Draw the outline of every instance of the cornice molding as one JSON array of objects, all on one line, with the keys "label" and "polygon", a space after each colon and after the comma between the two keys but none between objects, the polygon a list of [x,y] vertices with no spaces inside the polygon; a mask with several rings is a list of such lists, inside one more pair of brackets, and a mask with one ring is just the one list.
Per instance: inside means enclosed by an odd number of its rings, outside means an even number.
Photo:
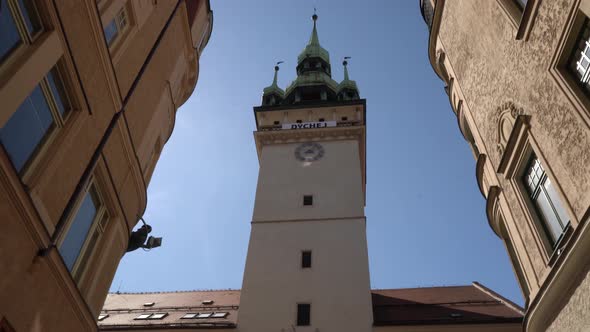
[{"label": "cornice molding", "polygon": [[365,130],[365,126],[350,126],[348,127],[336,127],[332,128],[288,130],[262,131],[255,132],[255,136],[257,148],[271,144],[281,144],[323,140],[328,139],[344,140],[345,139],[361,139],[364,144]]},{"label": "cornice molding", "polygon": [[502,190],[499,186],[491,186],[488,192],[486,204],[486,213],[488,220],[490,226],[494,232],[498,237],[502,238],[502,234],[500,231],[500,223],[499,225],[500,217],[500,202],[499,198]]},{"label": "cornice molding", "polygon": [[485,166],[487,158],[488,157],[484,154],[480,153],[477,159],[476,166],[476,178],[478,185],[478,186],[483,197],[486,198],[487,195],[484,181],[485,171]]},{"label": "cornice molding", "polygon": [[438,38],[440,26],[441,21],[445,3],[445,0],[438,0],[435,2],[434,15],[430,31],[428,45],[428,56],[432,67],[437,75],[444,81],[444,79],[439,67],[437,65],[437,61],[436,42]]}]

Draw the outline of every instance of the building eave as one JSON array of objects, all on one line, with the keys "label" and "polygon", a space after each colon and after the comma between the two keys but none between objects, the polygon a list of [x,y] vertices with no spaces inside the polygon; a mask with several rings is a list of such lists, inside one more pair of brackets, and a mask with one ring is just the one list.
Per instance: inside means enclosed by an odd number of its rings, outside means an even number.
[{"label": "building eave", "polygon": [[443,75],[437,65],[436,54],[436,49],[437,41],[439,34],[440,25],[445,4],[445,0],[438,0],[435,2],[434,15],[432,25],[430,29],[429,35],[428,46],[428,55],[430,63],[435,72],[440,79],[444,81]]}]

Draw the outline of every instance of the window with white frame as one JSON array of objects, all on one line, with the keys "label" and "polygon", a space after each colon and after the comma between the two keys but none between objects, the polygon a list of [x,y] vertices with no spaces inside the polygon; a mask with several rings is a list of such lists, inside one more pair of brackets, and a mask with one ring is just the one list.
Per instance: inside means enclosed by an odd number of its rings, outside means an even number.
[{"label": "window with white frame", "polygon": [[108,214],[103,200],[95,183],[91,181],[91,184],[83,197],[71,219],[58,246],[58,249],[66,266],[77,280],[83,271],[101,235],[104,231],[108,222]]},{"label": "window with white frame", "polygon": [[570,68],[581,84],[588,85],[590,78],[590,19],[585,18],[576,41],[575,48],[569,62]]},{"label": "window with white frame", "polygon": [[125,7],[123,7],[117,13],[113,19],[106,24],[103,28],[104,33],[107,43],[109,46],[113,45],[118,38],[125,30],[128,24],[127,13]]},{"label": "window with white frame", "polygon": [[544,169],[539,159],[533,154],[522,176],[522,181],[533,204],[550,243],[554,247],[558,242],[569,224],[570,220],[556,190]]}]

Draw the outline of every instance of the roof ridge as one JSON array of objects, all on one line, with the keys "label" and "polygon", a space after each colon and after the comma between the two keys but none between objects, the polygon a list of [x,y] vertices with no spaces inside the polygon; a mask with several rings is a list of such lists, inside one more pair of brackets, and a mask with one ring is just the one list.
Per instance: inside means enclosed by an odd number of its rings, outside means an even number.
[{"label": "roof ridge", "polygon": [[468,287],[473,287],[473,285],[442,285],[440,286],[429,286],[417,287],[397,288],[383,288],[371,289],[371,291],[376,291],[395,290],[403,290],[418,289],[422,289],[441,288],[449,288]]},{"label": "roof ridge", "polygon": [[499,304],[503,304],[503,302],[498,300],[466,300],[462,301],[458,301],[436,302],[425,302],[403,303],[391,303],[377,304],[373,306],[390,307],[394,307],[415,306],[445,306],[445,305],[449,306],[465,304],[473,305],[474,304],[483,304],[488,305]]},{"label": "roof ridge", "polygon": [[196,289],[192,290],[186,290],[164,291],[142,292],[110,292],[107,294],[112,295],[131,295],[152,294],[165,294],[180,293],[201,292],[214,292],[235,291],[241,291],[241,289],[203,289],[201,290]]}]

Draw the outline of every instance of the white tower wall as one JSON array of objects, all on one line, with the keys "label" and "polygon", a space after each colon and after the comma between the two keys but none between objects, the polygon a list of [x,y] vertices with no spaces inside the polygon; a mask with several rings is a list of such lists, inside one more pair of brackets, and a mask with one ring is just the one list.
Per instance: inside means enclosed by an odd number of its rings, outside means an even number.
[{"label": "white tower wall", "polygon": [[[362,160],[357,139],[344,140],[324,139],[318,142],[324,149],[323,158],[313,162],[301,162],[295,156],[295,150],[300,143],[264,145],[260,154],[260,168],[250,240],[242,290],[238,322],[239,330],[245,332],[316,331],[355,332],[372,331],[372,310],[365,225]],[[297,303],[311,303],[311,326],[296,326]],[[301,268],[301,253],[304,249],[312,251],[312,268]],[[313,195],[313,206],[303,206],[303,195]]]}]

